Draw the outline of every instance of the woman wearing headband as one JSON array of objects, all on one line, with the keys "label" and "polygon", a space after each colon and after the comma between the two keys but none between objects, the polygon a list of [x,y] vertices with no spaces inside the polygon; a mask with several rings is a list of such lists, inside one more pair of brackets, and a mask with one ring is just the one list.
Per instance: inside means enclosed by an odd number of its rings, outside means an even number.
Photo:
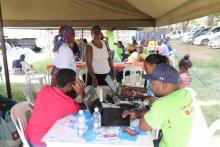
[{"label": "woman wearing headband", "polygon": [[54,54],[54,59],[53,63],[55,67],[54,68],[52,71],[52,75],[51,84],[53,86],[57,85],[56,84],[55,80],[57,72],[59,71],[59,69],[67,68],[76,71],[76,65],[74,56],[72,52],[73,43],[75,39],[75,32],[73,28],[65,25],[66,26],[62,26],[59,30],[59,34],[56,36],[55,37],[54,42],[54,46],[53,50]]}]

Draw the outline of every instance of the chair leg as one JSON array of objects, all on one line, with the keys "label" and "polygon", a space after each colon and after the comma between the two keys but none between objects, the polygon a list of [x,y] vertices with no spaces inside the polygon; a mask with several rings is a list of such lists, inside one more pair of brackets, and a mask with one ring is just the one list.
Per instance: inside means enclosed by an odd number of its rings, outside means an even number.
[{"label": "chair leg", "polygon": [[3,79],[3,77],[1,73],[0,72],[0,76],[2,83],[4,82]]},{"label": "chair leg", "polygon": [[39,78],[39,82],[41,86],[42,88],[44,84],[43,83],[43,78]]}]

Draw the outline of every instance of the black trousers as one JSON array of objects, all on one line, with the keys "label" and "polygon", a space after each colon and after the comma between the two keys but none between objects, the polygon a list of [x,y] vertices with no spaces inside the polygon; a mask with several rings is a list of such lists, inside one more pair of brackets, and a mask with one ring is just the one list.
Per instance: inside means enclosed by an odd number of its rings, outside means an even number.
[{"label": "black trousers", "polygon": [[[96,77],[98,81],[98,85],[108,85],[105,80],[105,78],[108,74],[109,73],[105,74],[95,74]],[[89,86],[87,85],[92,85],[92,79],[89,73],[87,73],[87,81],[86,85]]]}]

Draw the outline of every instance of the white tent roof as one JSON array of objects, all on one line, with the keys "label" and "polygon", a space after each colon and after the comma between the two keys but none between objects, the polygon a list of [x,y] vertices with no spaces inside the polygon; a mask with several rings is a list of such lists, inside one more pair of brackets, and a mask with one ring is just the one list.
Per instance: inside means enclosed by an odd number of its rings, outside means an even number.
[{"label": "white tent roof", "polygon": [[89,27],[95,24],[98,24],[105,27],[118,27],[122,28],[131,27],[136,27],[159,26],[170,24],[204,16],[210,14],[220,12],[220,0],[165,0],[167,1],[159,0],[1,0],[3,20],[5,27],[56,27],[60,26],[64,24],[68,24],[77,27]]}]

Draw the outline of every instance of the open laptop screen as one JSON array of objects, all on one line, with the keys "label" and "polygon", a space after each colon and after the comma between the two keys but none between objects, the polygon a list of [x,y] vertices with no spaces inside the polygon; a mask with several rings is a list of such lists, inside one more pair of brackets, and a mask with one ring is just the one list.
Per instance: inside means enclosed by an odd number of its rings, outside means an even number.
[{"label": "open laptop screen", "polygon": [[97,95],[95,89],[92,87],[91,87],[84,97],[83,99],[84,103],[91,114],[92,115],[94,111],[94,108],[97,107],[98,107],[100,111],[102,108],[101,103],[98,96]]},{"label": "open laptop screen", "polygon": [[107,75],[105,79],[106,83],[107,83],[114,93],[115,94],[117,95],[118,90],[117,85],[109,75]]}]

